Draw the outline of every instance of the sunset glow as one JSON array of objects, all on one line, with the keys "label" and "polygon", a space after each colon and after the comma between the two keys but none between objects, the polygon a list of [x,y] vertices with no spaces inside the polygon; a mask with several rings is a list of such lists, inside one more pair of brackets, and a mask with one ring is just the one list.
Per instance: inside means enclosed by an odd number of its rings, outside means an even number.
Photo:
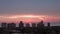
[{"label": "sunset glow", "polygon": [[[42,18],[46,16],[41,16],[35,15],[15,15],[11,16],[0,16],[0,19],[3,19],[1,20],[0,21],[4,21],[8,20],[6,21],[10,20],[8,21],[14,21],[12,20],[17,21],[15,20],[20,21],[31,22],[37,21],[44,20],[44,18]],[[5,19],[6,19],[7,20],[5,20]]]},{"label": "sunset glow", "polygon": [[60,17],[49,16],[43,15],[13,15],[9,16],[0,16],[0,22],[4,21],[5,22],[17,22],[21,21],[28,22],[36,22],[34,21],[38,22],[42,20],[46,21],[44,22],[49,21],[56,21],[60,20]]}]

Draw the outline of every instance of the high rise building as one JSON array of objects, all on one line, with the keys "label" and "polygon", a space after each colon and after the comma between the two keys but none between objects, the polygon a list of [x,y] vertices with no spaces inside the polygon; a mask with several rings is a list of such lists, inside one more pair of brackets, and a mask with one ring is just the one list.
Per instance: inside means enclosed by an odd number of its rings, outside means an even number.
[{"label": "high rise building", "polygon": [[7,28],[7,23],[1,23],[1,27],[3,28]]},{"label": "high rise building", "polygon": [[20,21],[19,26],[20,28],[24,27],[24,25],[23,21]]},{"label": "high rise building", "polygon": [[26,27],[30,27],[30,24],[28,23],[26,23]]},{"label": "high rise building", "polygon": [[32,27],[36,27],[36,23],[32,23]]},{"label": "high rise building", "polygon": [[16,24],[14,23],[8,23],[7,28],[10,29],[16,28]]},{"label": "high rise building", "polygon": [[50,23],[48,22],[47,26],[50,27]]},{"label": "high rise building", "polygon": [[37,26],[39,28],[43,28],[44,26],[43,21],[42,21],[38,23]]}]

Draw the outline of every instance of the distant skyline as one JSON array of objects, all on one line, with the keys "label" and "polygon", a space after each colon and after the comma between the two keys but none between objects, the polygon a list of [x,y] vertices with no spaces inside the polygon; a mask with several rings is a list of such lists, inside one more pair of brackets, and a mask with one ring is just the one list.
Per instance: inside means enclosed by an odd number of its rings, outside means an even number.
[{"label": "distant skyline", "polygon": [[[23,16],[23,15],[26,15],[23,20],[25,20],[26,19],[26,22],[27,20],[31,20],[31,18],[28,18],[29,19],[25,18],[28,14],[29,16],[32,15],[36,17],[37,15],[42,17],[41,15],[43,15],[44,17],[43,19],[45,18],[46,20],[43,21],[50,21],[50,22],[54,22],[55,21],[55,22],[60,22],[60,0],[0,0],[0,22],[2,22],[2,21],[4,22],[7,21],[8,22],[8,21],[12,21],[13,22],[13,21],[17,21],[17,20],[20,21],[21,18],[20,19],[17,19],[18,17],[17,17],[19,15],[20,16],[22,15]],[[37,18],[34,18],[34,19],[36,19],[36,21],[40,21],[41,19],[40,20],[39,19],[37,20],[38,17]],[[13,18],[9,19],[8,17],[12,17],[13,16]],[[15,20],[14,19],[15,16],[17,17]],[[33,18],[32,21],[34,21]],[[16,16],[16,15],[18,15]],[[5,18],[5,17],[7,17]],[[3,16],[3,17],[2,16]],[[47,16],[47,17],[46,16]],[[51,18],[50,18],[51,17]],[[8,18],[8,19],[7,18]]]}]

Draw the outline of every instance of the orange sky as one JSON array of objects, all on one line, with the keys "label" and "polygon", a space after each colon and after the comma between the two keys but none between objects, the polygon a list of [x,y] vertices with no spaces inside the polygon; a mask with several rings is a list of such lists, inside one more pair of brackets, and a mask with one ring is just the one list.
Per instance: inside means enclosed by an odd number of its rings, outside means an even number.
[{"label": "orange sky", "polygon": [[28,22],[38,22],[42,20],[46,22],[56,22],[54,21],[59,22],[60,18],[60,17],[53,16],[41,15],[12,15],[8,16],[6,15],[4,16],[0,16],[0,22],[17,22],[21,21]]}]

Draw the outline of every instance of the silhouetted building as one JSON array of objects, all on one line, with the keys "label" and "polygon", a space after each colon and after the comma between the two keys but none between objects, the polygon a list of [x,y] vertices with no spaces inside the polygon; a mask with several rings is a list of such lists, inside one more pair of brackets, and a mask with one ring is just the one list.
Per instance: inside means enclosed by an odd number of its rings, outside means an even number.
[{"label": "silhouetted building", "polygon": [[50,27],[50,23],[48,22],[47,26]]},{"label": "silhouetted building", "polygon": [[26,23],[26,27],[30,27],[30,24],[28,23]]},{"label": "silhouetted building", "polygon": [[3,28],[7,28],[7,23],[1,23],[1,27]]},{"label": "silhouetted building", "polygon": [[42,21],[38,23],[37,26],[39,28],[43,28],[44,26],[43,21]]},{"label": "silhouetted building", "polygon": [[[19,27],[16,27],[16,24],[15,23],[9,23],[7,24],[7,23],[3,23],[1,24],[1,27],[3,27],[3,28],[0,28],[0,34],[60,34],[60,26],[50,26],[50,23],[49,22],[47,23],[47,27],[46,26],[44,26],[43,21],[40,22],[37,24],[37,27],[36,27],[36,24],[35,23],[32,23],[32,27],[31,28],[29,23],[26,23],[26,27],[24,27],[24,23],[21,20],[19,24]],[[19,27],[21,27],[20,29]],[[35,26],[36,28],[34,28]],[[7,28],[6,27],[7,27]],[[23,27],[23,28],[22,27]],[[32,28],[33,27],[33,28]],[[38,27],[38,28],[37,28]],[[5,28],[6,28],[6,29]],[[15,29],[14,28],[15,28]]]},{"label": "silhouetted building", "polygon": [[24,25],[23,21],[20,21],[19,26],[20,28],[24,27]]},{"label": "silhouetted building", "polygon": [[7,27],[8,29],[12,29],[16,28],[16,24],[14,23],[8,23]]},{"label": "silhouetted building", "polygon": [[32,23],[32,27],[36,27],[36,23]]}]

